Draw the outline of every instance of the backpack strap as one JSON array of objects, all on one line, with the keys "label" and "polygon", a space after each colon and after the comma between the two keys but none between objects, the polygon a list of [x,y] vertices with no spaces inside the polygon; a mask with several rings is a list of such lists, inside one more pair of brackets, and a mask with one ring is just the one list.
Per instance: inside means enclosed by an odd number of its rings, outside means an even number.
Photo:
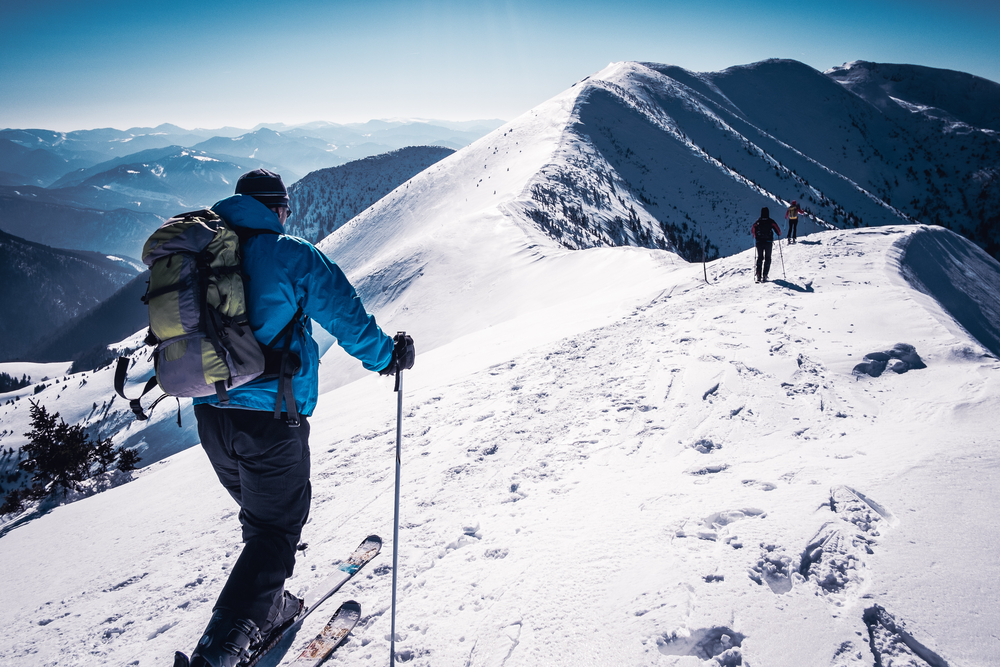
[{"label": "backpack strap", "polygon": [[[300,304],[292,318],[267,345],[262,346],[267,367],[272,365],[266,362],[277,353],[276,345],[283,340],[277,371],[278,386],[276,396],[274,418],[280,420],[282,413],[282,402],[284,401],[287,415],[286,422],[291,427],[299,427],[300,421],[293,389],[293,379],[300,367],[301,361],[290,349],[295,326],[302,316],[303,310]],[[249,228],[233,225],[229,225],[239,238],[241,246],[254,237],[266,234],[282,235],[281,233],[270,229]]]},{"label": "backpack strap", "polygon": [[274,418],[281,419],[283,398],[285,403],[287,415],[286,422],[291,427],[299,427],[300,421],[293,389],[293,377],[298,371],[301,362],[297,359],[295,364],[290,363],[296,356],[289,351],[295,327],[304,312],[300,305],[291,319],[273,339],[264,348],[265,356],[274,351],[279,340],[284,339],[280,357],[280,363],[278,371],[278,386],[275,403]]},{"label": "backpack strap", "polygon": [[148,419],[141,406],[140,401],[148,393],[157,385],[155,375],[147,381],[144,388],[139,397],[130,400],[124,393],[124,386],[130,361],[130,357],[119,357],[117,363],[114,381],[114,387],[117,393],[124,399],[129,401],[129,405],[135,416],[135,420],[144,421]]},{"label": "backpack strap", "polygon": [[[114,381],[114,387],[116,391],[123,399],[127,400],[136,420],[141,421],[147,420],[158,403],[169,396],[165,393],[158,397],[148,408],[148,416],[143,410],[139,401],[157,385],[155,373],[146,383],[139,397],[130,400],[124,393],[124,386],[130,361],[130,357],[118,357]],[[179,428],[181,425],[180,405],[178,398],[178,412],[177,421]]]}]

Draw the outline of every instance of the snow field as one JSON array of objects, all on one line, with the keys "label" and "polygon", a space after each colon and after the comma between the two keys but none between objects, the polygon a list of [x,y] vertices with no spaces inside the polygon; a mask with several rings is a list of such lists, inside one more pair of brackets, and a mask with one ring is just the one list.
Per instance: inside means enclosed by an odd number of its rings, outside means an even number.
[{"label": "snow field", "polygon": [[[407,441],[420,452],[404,460],[404,528],[400,540],[415,550],[402,562],[400,618],[447,618],[451,621],[411,621],[397,645],[420,664],[695,664],[723,652],[722,636],[745,635],[744,655],[759,664],[826,664],[838,653],[844,665],[871,663],[862,617],[874,579],[868,563],[898,519],[859,487],[889,488],[911,468],[939,454],[949,429],[982,438],[983,416],[956,426],[936,398],[937,391],[955,392],[983,410],[990,394],[986,376],[969,383],[970,346],[951,337],[886,278],[886,249],[898,231],[865,235],[831,234],[790,251],[788,285],[812,289],[750,283],[749,254],[714,264],[725,277],[713,286],[699,285],[694,267],[665,294],[622,320],[519,356],[467,381],[408,399]],[[856,380],[849,371],[868,348],[885,349],[902,332],[926,356],[930,369]],[[383,648],[351,645],[340,650],[345,664],[381,659]],[[391,422],[370,435],[385,438],[383,457],[391,450]],[[469,625],[483,627],[470,647]],[[804,575],[799,571],[805,553],[812,553]],[[386,476],[383,493],[391,497],[391,477]],[[928,438],[928,425],[946,429]],[[847,270],[833,274],[835,260]]]},{"label": "snow field", "polygon": [[[996,360],[901,279],[897,243],[924,228],[888,228],[875,231],[821,233],[782,249],[787,278],[754,285],[749,252],[711,263],[707,285],[698,266],[663,266],[633,288],[617,283],[618,302],[596,290],[552,308],[536,309],[423,353],[405,378],[397,651],[412,665],[833,665],[870,666],[869,626],[886,664],[933,665],[918,655],[939,655],[950,664],[987,665],[996,657],[994,604],[1000,572],[987,555],[998,528],[990,498],[997,468],[990,418],[997,408]],[[175,649],[191,650],[241,545],[235,506],[219,485],[199,447],[157,464],[137,481],[54,511],[0,538],[0,558],[9,572],[46,573],[2,580],[0,660],[5,664],[165,664]],[[375,665],[388,661],[395,414],[391,379],[371,377],[323,394],[312,425],[314,503],[291,591],[305,591],[371,531],[387,540],[382,554],[337,597],[362,602],[363,619],[330,664]],[[899,343],[913,344],[928,368],[873,378],[850,373],[864,355]],[[321,612],[300,633],[302,645],[326,622]],[[640,259],[651,251],[607,249],[600,251]],[[777,251],[771,276],[781,276]]]}]

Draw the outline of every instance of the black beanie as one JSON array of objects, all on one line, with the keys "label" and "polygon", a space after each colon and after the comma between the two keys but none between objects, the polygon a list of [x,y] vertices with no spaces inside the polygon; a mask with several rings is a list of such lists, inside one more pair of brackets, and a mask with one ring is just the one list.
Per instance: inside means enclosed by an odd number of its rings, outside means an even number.
[{"label": "black beanie", "polygon": [[[768,207],[762,207],[761,212],[761,216],[759,216],[763,219],[769,217],[769,211]],[[238,189],[239,191],[239,186]]]},{"label": "black beanie", "polygon": [[258,169],[242,175],[236,185],[235,194],[239,194],[252,196],[266,206],[289,206],[289,197],[280,175],[265,169]]}]

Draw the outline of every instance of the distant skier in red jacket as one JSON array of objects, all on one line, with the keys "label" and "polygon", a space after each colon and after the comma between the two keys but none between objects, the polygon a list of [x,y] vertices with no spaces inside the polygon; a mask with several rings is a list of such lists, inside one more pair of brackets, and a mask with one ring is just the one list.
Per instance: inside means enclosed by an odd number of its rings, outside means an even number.
[{"label": "distant skier in red jacket", "polygon": [[756,252],[756,265],[755,282],[764,282],[768,281],[768,274],[771,263],[772,246],[775,233],[780,240],[781,230],[775,221],[769,217],[769,211],[768,207],[763,207],[759,219],[752,224],[751,233],[755,240]]}]

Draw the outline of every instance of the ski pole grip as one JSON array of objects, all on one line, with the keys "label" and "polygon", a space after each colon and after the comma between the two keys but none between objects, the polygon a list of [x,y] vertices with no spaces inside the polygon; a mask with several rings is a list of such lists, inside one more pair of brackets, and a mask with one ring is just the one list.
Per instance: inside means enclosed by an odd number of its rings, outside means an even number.
[{"label": "ski pole grip", "polygon": [[405,331],[399,331],[393,338],[394,342],[393,359],[395,363],[395,369],[396,381],[394,391],[399,392],[401,385],[401,375],[402,371],[412,368],[415,357],[415,352],[413,340]]},{"label": "ski pole grip", "polygon": [[[394,391],[399,392],[401,387],[402,359],[399,359],[397,363]],[[394,339],[394,344],[396,347],[395,353],[401,344],[405,345],[406,334],[405,331],[398,331]]]}]

